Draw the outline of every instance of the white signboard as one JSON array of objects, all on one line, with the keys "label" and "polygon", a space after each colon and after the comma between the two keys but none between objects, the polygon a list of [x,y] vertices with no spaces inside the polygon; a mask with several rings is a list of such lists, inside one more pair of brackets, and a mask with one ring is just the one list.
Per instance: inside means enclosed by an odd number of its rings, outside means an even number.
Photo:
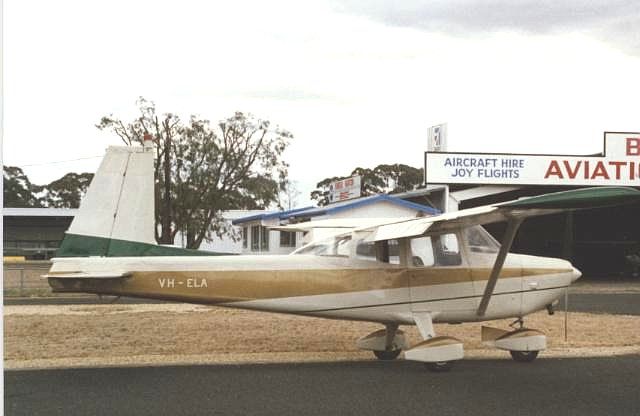
[{"label": "white signboard", "polygon": [[433,126],[428,129],[428,146],[427,148],[429,152],[441,152],[446,151],[447,135],[447,123]]},{"label": "white signboard", "polygon": [[630,133],[606,132],[605,137],[605,152],[603,156],[545,155],[464,153],[425,152],[425,182],[430,183],[505,184],[514,185],[554,185],[599,186],[603,185],[640,186],[640,133]]},{"label": "white signboard", "polygon": [[337,181],[331,183],[329,189],[329,201],[330,203],[361,197],[361,176],[354,176],[343,180]]}]

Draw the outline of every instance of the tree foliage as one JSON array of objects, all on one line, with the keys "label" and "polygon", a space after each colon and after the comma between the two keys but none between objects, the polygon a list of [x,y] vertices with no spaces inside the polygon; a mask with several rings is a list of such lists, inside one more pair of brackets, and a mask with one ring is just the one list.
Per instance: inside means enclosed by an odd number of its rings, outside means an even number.
[{"label": "tree foliage", "polygon": [[3,180],[4,188],[4,207],[27,208],[52,207],[57,208],[78,208],[81,200],[87,190],[89,184],[93,177],[93,173],[69,173],[61,178],[46,185],[36,185],[31,183],[20,167],[4,166],[4,176]]},{"label": "tree foliage", "polygon": [[64,208],[78,208],[80,204],[81,198],[85,195],[89,185],[94,175],[93,173],[83,173],[79,174],[71,172],[45,186],[35,186],[36,191],[41,195],[40,199],[43,205],[47,207]]},{"label": "tree foliage", "polygon": [[31,207],[42,207],[42,203],[36,194],[35,188],[24,173],[21,168],[10,166],[3,166],[3,205],[6,207],[18,208]]},{"label": "tree foliage", "polygon": [[129,122],[125,122],[111,115],[102,118],[97,127],[102,130],[113,131],[126,144],[142,143],[145,135],[149,135],[155,143],[156,157],[155,167],[156,187],[156,239],[159,243],[172,244],[177,233],[181,231],[185,237],[189,248],[198,248],[204,239],[209,240],[215,235],[222,236],[230,231],[221,215],[223,210],[236,209],[255,209],[266,208],[277,201],[280,184],[286,181],[288,165],[282,160],[282,154],[293,137],[288,131],[275,127],[268,121],[240,112],[213,125],[207,120],[192,116],[185,123],[173,113],[157,114],[154,103],[141,98],[137,102],[140,113],[139,117]]},{"label": "tree foliage", "polygon": [[372,169],[358,167],[353,170],[350,175],[346,176],[327,178],[317,183],[315,190],[311,192],[311,199],[317,201],[320,206],[329,204],[329,187],[332,182],[344,179],[357,175],[361,176],[361,194],[364,196],[387,193],[390,194],[404,192],[424,187],[424,170],[401,164],[381,164]]}]

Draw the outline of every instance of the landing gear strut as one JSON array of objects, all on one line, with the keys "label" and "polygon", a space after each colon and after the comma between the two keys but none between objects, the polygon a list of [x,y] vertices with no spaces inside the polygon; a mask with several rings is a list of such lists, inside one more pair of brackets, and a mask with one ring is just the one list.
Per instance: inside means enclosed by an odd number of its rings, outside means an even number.
[{"label": "landing gear strut", "polygon": [[523,321],[522,317],[518,317],[515,321],[510,324],[509,323],[509,327],[513,328],[516,330],[518,330],[523,329],[524,325],[524,321]]},{"label": "landing gear strut", "polygon": [[396,359],[402,351],[401,348],[397,348],[394,342],[394,340],[398,331],[398,324],[387,324],[385,330],[385,350],[373,350],[374,355],[380,360],[385,361],[390,361]]}]

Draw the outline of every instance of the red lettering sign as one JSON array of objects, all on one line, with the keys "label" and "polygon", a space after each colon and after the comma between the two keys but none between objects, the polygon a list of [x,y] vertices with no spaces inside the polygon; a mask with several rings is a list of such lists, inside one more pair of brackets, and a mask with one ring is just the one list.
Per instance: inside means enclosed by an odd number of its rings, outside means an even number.
[{"label": "red lettering sign", "polygon": [[554,161],[551,161],[544,178],[546,179],[553,175],[553,176],[557,176],[560,179],[564,179],[560,166],[556,160],[552,160]]},{"label": "red lettering sign", "polygon": [[627,138],[626,153],[627,156],[640,156],[640,138]]}]

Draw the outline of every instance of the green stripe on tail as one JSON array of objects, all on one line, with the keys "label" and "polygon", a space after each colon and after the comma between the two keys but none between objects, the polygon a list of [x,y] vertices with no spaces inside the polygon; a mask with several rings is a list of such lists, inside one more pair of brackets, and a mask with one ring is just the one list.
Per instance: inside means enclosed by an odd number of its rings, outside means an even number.
[{"label": "green stripe on tail", "polygon": [[233,253],[221,253],[179,248],[145,243],[99,237],[71,234],[67,233],[60,247],[56,253],[56,257],[87,257],[91,256],[112,257],[167,256],[210,256],[229,255]]}]

